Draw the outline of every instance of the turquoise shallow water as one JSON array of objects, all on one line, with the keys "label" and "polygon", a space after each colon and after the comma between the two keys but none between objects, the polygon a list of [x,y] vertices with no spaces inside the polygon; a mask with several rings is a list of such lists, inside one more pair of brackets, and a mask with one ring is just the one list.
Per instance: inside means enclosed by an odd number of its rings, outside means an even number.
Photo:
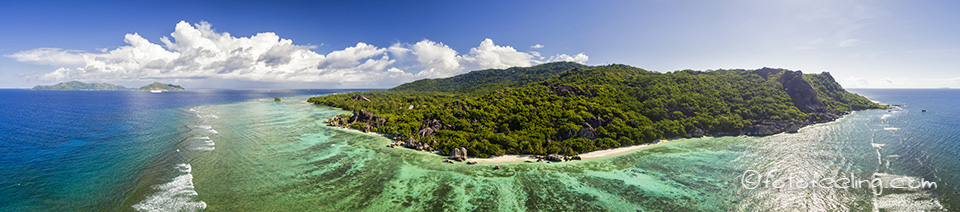
[{"label": "turquoise shallow water", "polygon": [[[152,126],[164,126],[169,137],[131,145],[158,145],[149,150],[159,153],[126,153],[130,155],[157,155],[132,168],[124,168],[120,162],[107,159],[98,161],[119,170],[135,170],[131,177],[117,178],[124,192],[115,195],[101,194],[107,204],[81,204],[84,196],[41,188],[36,190],[14,190],[5,180],[2,189],[12,199],[4,198],[4,210],[55,208],[62,210],[80,210],[92,208],[101,210],[216,211],[412,211],[457,210],[500,211],[841,211],[904,211],[957,209],[958,148],[956,133],[957,111],[944,103],[960,99],[960,92],[951,90],[856,90],[867,97],[886,103],[907,103],[906,107],[894,110],[876,110],[855,112],[835,122],[807,127],[796,134],[783,134],[765,137],[731,137],[684,139],[660,144],[618,156],[564,163],[502,163],[503,170],[492,170],[493,164],[466,165],[441,163],[443,157],[429,153],[385,147],[390,141],[383,137],[324,126],[321,121],[346,111],[306,104],[306,96],[285,97],[280,103],[267,99],[252,99],[239,102],[178,107],[141,120]],[[896,180],[937,182],[937,188],[913,189],[894,189],[887,185],[878,196],[879,187],[829,188],[751,184],[754,170],[766,179],[805,182],[826,179],[880,179],[888,183]],[[79,172],[78,176],[109,178],[102,172]],[[60,185],[83,186],[62,178],[53,178]],[[31,196],[32,193],[57,193],[60,197]],[[100,145],[88,145],[82,149],[104,150]],[[86,190],[110,191],[95,185]],[[62,145],[86,145],[64,141]],[[150,131],[134,131],[151,136]]]},{"label": "turquoise shallow water", "polygon": [[[360,210],[367,211],[410,210],[553,211],[560,210],[619,211],[652,210],[833,211],[856,210],[939,210],[954,204],[955,200],[943,197],[955,191],[954,181],[913,169],[895,167],[908,155],[898,155],[899,149],[904,149],[904,128],[898,120],[916,114],[911,107],[892,111],[878,110],[856,112],[836,122],[807,127],[797,134],[786,134],[764,137],[732,137],[688,139],[661,144],[627,154],[600,159],[565,163],[505,163],[502,170],[492,170],[493,164],[470,165],[441,163],[442,157],[428,153],[384,147],[389,141],[383,137],[326,127],[320,121],[345,111],[290,101],[280,103],[251,101],[242,103],[210,106],[202,108],[219,117],[201,120],[220,130],[216,151],[197,155],[191,161],[198,198],[208,205],[207,210]],[[859,188],[808,188],[765,186],[753,189],[743,185],[743,178],[746,171],[756,171],[774,179],[793,177],[797,182],[825,179],[924,179],[939,182],[939,188],[914,190],[885,188],[882,195],[873,195],[880,188],[865,185]]]}]

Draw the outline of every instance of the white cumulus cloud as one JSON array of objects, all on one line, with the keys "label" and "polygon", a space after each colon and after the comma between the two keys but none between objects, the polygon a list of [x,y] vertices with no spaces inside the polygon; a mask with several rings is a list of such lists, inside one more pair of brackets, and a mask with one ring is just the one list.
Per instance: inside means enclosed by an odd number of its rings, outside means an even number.
[{"label": "white cumulus cloud", "polygon": [[80,51],[65,50],[57,48],[39,48],[20,52],[7,56],[15,59],[20,62],[39,64],[49,64],[65,66],[76,66],[84,64],[84,58],[79,55]]},{"label": "white cumulus cloud", "polygon": [[474,63],[478,67],[482,69],[491,68],[507,68],[517,66],[529,66],[533,64],[533,55],[525,52],[519,52],[512,47],[508,46],[501,46],[494,44],[491,39],[486,39],[477,47],[470,49],[469,55],[464,56],[463,59],[468,62]]},{"label": "white cumulus cloud", "polygon": [[[160,43],[153,43],[136,33],[124,35],[126,45],[111,49],[103,49],[96,53],[55,48],[40,48],[18,52],[7,56],[20,62],[49,65],[59,68],[42,76],[45,81],[87,80],[92,81],[197,80],[209,79],[278,82],[323,82],[334,86],[357,87],[386,87],[421,78],[447,77],[477,69],[498,68],[535,65],[542,62],[533,58],[541,58],[538,52],[520,52],[512,47],[497,45],[490,39],[486,39],[463,55],[446,44],[425,39],[415,43],[400,43],[384,48],[361,42],[353,46],[323,54],[314,51],[314,46],[294,44],[292,40],[284,39],[272,32],[265,32],[247,37],[236,37],[226,32],[216,32],[209,23],[203,22],[191,24],[181,20],[169,37],[160,37]],[[589,58],[581,53],[573,56],[562,54],[550,57],[549,61],[572,61],[585,63]]]},{"label": "white cumulus cloud", "polygon": [[565,61],[570,62],[585,63],[588,59],[589,61],[589,56],[588,56],[583,53],[579,53],[579,54],[572,56],[564,54],[560,54],[555,56],[553,56],[547,61],[550,62]]}]

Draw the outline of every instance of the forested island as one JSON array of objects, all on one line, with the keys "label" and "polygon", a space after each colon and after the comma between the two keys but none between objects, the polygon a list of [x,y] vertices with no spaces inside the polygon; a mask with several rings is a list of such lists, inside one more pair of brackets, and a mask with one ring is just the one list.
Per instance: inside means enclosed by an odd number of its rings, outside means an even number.
[{"label": "forested island", "polygon": [[129,88],[122,86],[106,83],[86,83],[78,81],[72,81],[68,82],[65,82],[54,85],[38,85],[32,88],[32,90],[129,90]]},{"label": "forested island", "polygon": [[32,90],[141,90],[146,91],[157,90],[166,91],[185,90],[184,88],[178,85],[169,84],[165,84],[157,82],[135,89],[127,88],[123,86],[106,83],[86,83],[78,81],[71,81],[55,84],[57,85],[38,85],[32,88]]},{"label": "forested island", "polygon": [[155,90],[166,91],[180,91],[185,90],[184,88],[178,85],[170,84],[165,84],[157,82],[154,82],[154,83],[140,87],[140,88],[136,90],[151,91]]},{"label": "forested island", "polygon": [[385,90],[338,94],[310,98],[307,102],[351,111],[326,122],[330,125],[381,133],[397,141],[396,145],[448,155],[466,155],[480,157],[509,154],[531,154],[536,155],[559,154],[572,156],[585,152],[647,143],[666,138],[739,135],[760,136],[796,131],[802,126],[832,121],[851,111],[886,107],[843,89],[829,73],[811,74],[774,68],[701,71],[687,70],[664,73],[648,71],[625,65],[588,66],[570,62],[554,62],[531,67],[481,70],[443,79],[423,79]]}]

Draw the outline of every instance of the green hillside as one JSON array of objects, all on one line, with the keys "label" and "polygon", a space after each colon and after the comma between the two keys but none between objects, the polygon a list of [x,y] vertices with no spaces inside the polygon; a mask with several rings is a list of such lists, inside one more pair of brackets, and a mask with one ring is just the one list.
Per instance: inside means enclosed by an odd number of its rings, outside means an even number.
[{"label": "green hillside", "polygon": [[403,146],[425,150],[436,150],[448,155],[455,148],[465,147],[472,156],[484,157],[507,154],[558,154],[574,155],[584,152],[645,143],[667,138],[712,135],[748,135],[759,136],[792,131],[806,125],[834,120],[850,111],[884,107],[842,89],[828,73],[810,74],[780,69],[696,71],[686,70],[667,73],[653,72],[625,65],[589,67],[573,63],[550,63],[532,67],[477,71],[445,79],[422,80],[398,86],[389,90],[340,94],[310,98],[308,102],[353,111],[351,115],[342,115],[330,121],[331,125],[349,127],[388,134]]}]

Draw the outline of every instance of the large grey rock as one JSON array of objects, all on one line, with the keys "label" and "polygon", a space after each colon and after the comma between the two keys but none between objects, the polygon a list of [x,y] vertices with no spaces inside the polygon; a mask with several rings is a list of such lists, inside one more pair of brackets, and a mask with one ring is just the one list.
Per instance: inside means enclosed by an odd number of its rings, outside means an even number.
[{"label": "large grey rock", "polygon": [[692,137],[701,137],[705,136],[705,132],[701,129],[700,128],[696,128],[692,133]]},{"label": "large grey rock", "polygon": [[463,161],[467,159],[467,152],[466,148],[460,147],[462,148],[456,148],[451,151],[450,155],[450,159],[452,160],[459,161]]},{"label": "large grey rock", "polygon": [[545,159],[554,162],[562,162],[564,158],[565,157],[555,154],[550,154],[546,156]]},{"label": "large grey rock", "polygon": [[365,101],[369,102],[371,100],[366,97],[360,94],[355,94],[357,95],[354,95],[351,99],[355,101]]},{"label": "large grey rock", "polygon": [[593,139],[596,138],[595,129],[588,123],[584,123],[584,124],[583,128],[582,126],[578,133],[578,136],[589,139]]},{"label": "large grey rock", "polygon": [[798,133],[800,127],[796,124],[791,123],[786,129],[786,132],[791,133]]},{"label": "large grey rock", "polygon": [[791,71],[782,69],[766,68],[767,67],[753,71],[753,73],[757,74],[767,79],[770,77],[782,72],[779,78],[777,78],[777,82],[780,83],[795,105],[799,109],[803,112],[812,112],[824,110],[824,105],[819,99],[816,92],[809,82],[803,78],[803,73],[800,71]]}]

